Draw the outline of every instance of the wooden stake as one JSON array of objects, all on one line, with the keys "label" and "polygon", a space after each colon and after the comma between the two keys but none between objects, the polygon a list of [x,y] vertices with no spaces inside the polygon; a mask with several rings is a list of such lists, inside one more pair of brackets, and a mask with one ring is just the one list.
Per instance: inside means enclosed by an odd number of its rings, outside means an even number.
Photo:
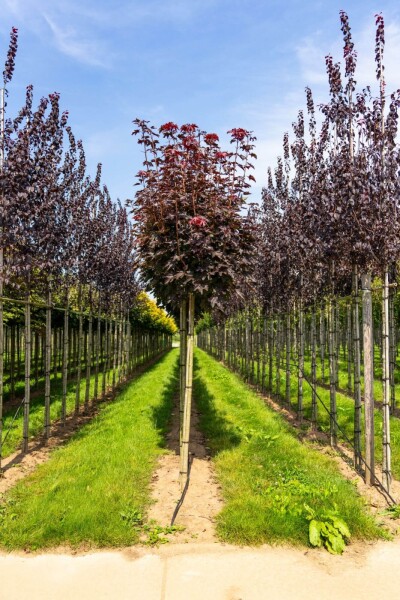
[{"label": "wooden stake", "polygon": [[359,309],[358,278],[357,270],[355,267],[353,277],[354,304],[353,307],[353,340],[354,362],[354,399],[355,403],[354,408],[354,460],[356,469],[361,468],[361,413],[362,409],[361,390],[361,363],[360,340]]},{"label": "wooden stake", "polygon": [[382,347],[383,363],[382,367],[383,387],[383,404],[382,408],[383,414],[383,483],[387,492],[390,493],[390,488],[392,476],[391,473],[391,451],[390,428],[390,356],[389,333],[389,282],[388,271],[386,270],[384,276],[384,284],[382,292]]},{"label": "wooden stake", "polygon": [[29,298],[29,294],[28,292],[27,301],[25,307],[25,387],[24,406],[23,429],[23,453],[28,452],[29,434],[29,420],[30,398],[30,381],[31,359],[31,314]]},{"label": "wooden stake", "polygon": [[186,379],[186,348],[187,326],[187,307],[186,300],[182,300],[180,307],[180,410],[180,449],[182,445],[183,424],[184,408],[185,385]]},{"label": "wooden stake", "polygon": [[45,406],[44,429],[45,438],[48,439],[50,435],[50,407],[51,395],[50,397],[51,389],[50,379],[51,373],[51,325],[52,307],[51,309],[52,295],[49,287],[47,294],[46,319],[45,344]]},{"label": "wooden stake", "polygon": [[365,420],[365,459],[366,465],[365,480],[368,485],[374,485],[375,481],[375,464],[374,441],[374,406],[373,383],[373,330],[372,307],[371,280],[371,273],[365,273],[361,275],[361,283],[363,291],[363,331],[364,377],[364,398]]},{"label": "wooden stake", "polygon": [[188,302],[189,307],[188,314],[188,324],[186,364],[186,376],[185,387],[184,406],[181,457],[180,486],[182,492],[186,483],[188,475],[189,461],[190,423],[191,419],[192,388],[193,374],[193,356],[194,334],[194,314],[195,304],[194,295],[190,292]]}]

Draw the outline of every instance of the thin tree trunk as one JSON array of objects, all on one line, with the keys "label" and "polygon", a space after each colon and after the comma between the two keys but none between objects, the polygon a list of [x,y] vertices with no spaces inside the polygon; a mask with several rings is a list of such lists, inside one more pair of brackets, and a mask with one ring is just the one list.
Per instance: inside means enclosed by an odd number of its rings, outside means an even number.
[{"label": "thin tree trunk", "polygon": [[188,300],[188,324],[187,347],[186,372],[184,408],[183,428],[181,454],[181,465],[180,480],[181,490],[183,490],[188,476],[189,459],[190,426],[191,414],[192,392],[193,370],[193,357],[194,335],[194,314],[195,304],[194,295],[190,293]]},{"label": "thin tree trunk", "polygon": [[23,451],[25,454],[28,450],[29,436],[29,421],[30,399],[30,374],[31,368],[31,315],[30,298],[28,292],[25,308],[25,387],[24,406],[23,429]]},{"label": "thin tree trunk", "polygon": [[81,385],[82,363],[82,357],[83,335],[83,326],[82,303],[82,295],[81,286],[79,285],[78,295],[79,317],[78,333],[77,356],[77,373],[76,382],[75,405],[75,414],[78,415],[80,410],[80,395]]},{"label": "thin tree trunk", "polygon": [[300,299],[299,315],[298,338],[298,405],[297,410],[299,422],[303,420],[303,391],[304,369],[304,319],[302,303]]},{"label": "thin tree trunk", "polygon": [[69,343],[69,308],[68,291],[67,293],[66,306],[64,314],[63,344],[62,363],[62,395],[61,418],[62,424],[65,425],[67,408],[66,405],[67,391],[68,369]]},{"label": "thin tree trunk", "polygon": [[383,414],[383,483],[387,492],[390,492],[390,487],[392,478],[391,469],[391,451],[390,428],[390,358],[389,329],[389,278],[387,269],[384,274],[384,282],[382,298],[382,345],[383,363],[382,367],[383,387],[383,407],[382,405]]},{"label": "thin tree trunk", "polygon": [[357,269],[355,267],[353,275],[354,307],[353,305],[353,338],[354,360],[354,399],[355,403],[354,424],[354,460],[356,469],[361,468],[361,414],[362,410],[361,387],[361,363],[360,340],[359,306],[358,281]]},{"label": "thin tree trunk", "polygon": [[86,375],[85,397],[84,406],[84,410],[86,414],[89,408],[90,392],[91,369],[92,357],[92,314],[90,306],[89,320],[88,333],[87,352]]},{"label": "thin tree trunk", "polygon": [[279,315],[277,315],[276,324],[277,331],[276,338],[276,372],[275,391],[278,402],[280,399],[281,391],[281,321]]},{"label": "thin tree trunk", "polygon": [[320,347],[321,369],[321,375],[322,383],[325,384],[325,353],[326,339],[325,316],[325,307],[322,305],[320,315]]},{"label": "thin tree trunk", "polygon": [[361,280],[363,292],[363,333],[364,377],[364,398],[365,420],[365,454],[366,470],[365,477],[367,485],[373,485],[375,482],[375,463],[374,440],[374,406],[373,383],[373,331],[372,308],[371,277],[371,273],[365,273],[361,275]]},{"label": "thin tree trunk", "polygon": [[396,359],[396,331],[395,322],[394,307],[393,288],[389,288],[389,330],[390,352],[390,407],[392,414],[396,407],[395,375]]},{"label": "thin tree trunk", "polygon": [[336,368],[337,364],[336,359],[335,328],[335,304],[331,299],[329,309],[329,360],[330,382],[330,443],[332,447],[337,446],[337,416],[336,393]]},{"label": "thin tree trunk", "polygon": [[99,363],[100,357],[100,346],[101,324],[101,301],[99,297],[99,302],[97,324],[96,338],[95,351],[95,371],[94,394],[94,401],[98,401],[99,372],[100,367]]},{"label": "thin tree trunk", "polygon": [[182,446],[183,424],[185,391],[186,375],[186,348],[187,326],[187,305],[186,300],[182,300],[180,307],[180,410],[180,447]]},{"label": "thin tree trunk", "polygon": [[291,357],[291,324],[290,311],[288,306],[288,310],[286,320],[286,374],[285,391],[286,403],[289,407],[291,403],[291,385],[290,387],[291,379],[291,367],[290,363]]},{"label": "thin tree trunk", "polygon": [[348,303],[346,308],[347,314],[347,333],[346,337],[347,347],[347,352],[346,356],[347,360],[347,389],[350,394],[352,390],[352,337],[351,333],[352,329],[351,324],[351,305],[352,304]]},{"label": "thin tree trunk", "polygon": [[[11,329],[11,337],[10,360],[10,396],[11,400],[15,400],[15,383],[16,349],[16,326],[12,324]],[[1,322],[1,316],[0,319]]]},{"label": "thin tree trunk", "polygon": [[311,419],[314,430],[317,426],[317,415],[318,413],[317,408],[316,385],[316,343],[317,339],[316,322],[316,313],[315,306],[313,306],[311,318],[311,370],[312,392],[312,404]]},{"label": "thin tree trunk", "polygon": [[49,288],[47,292],[46,315],[45,347],[45,406],[44,429],[45,438],[48,439],[50,435],[50,419],[51,385],[50,381],[51,373],[51,330],[52,308],[52,296]]}]

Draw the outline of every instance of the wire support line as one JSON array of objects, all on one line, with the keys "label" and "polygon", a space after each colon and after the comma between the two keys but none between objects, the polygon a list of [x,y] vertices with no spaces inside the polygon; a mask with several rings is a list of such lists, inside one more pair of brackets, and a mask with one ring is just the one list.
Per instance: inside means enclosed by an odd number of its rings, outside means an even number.
[{"label": "wire support line", "polygon": [[2,459],[1,450],[5,443],[9,434],[10,433],[14,423],[17,418],[22,407],[25,401],[25,396],[21,401],[21,402],[17,409],[2,441],[0,449],[0,459],[1,457]]},{"label": "wire support line", "polygon": [[[321,398],[316,388],[308,378],[304,371],[298,364],[292,362],[289,364],[301,371],[304,379],[309,385],[311,389],[330,418],[334,423],[346,442],[349,444],[352,449],[356,452],[354,444],[341,427],[336,418],[334,417],[329,409]],[[377,476],[373,473],[371,469],[364,459],[361,454],[357,453],[359,459],[366,469],[370,472],[373,477],[373,479],[381,490],[394,505],[398,505],[396,501],[391,495]]]},{"label": "wire support line", "polygon": [[175,520],[182,505],[184,501],[189,485],[190,479],[190,475],[193,459],[193,455],[190,455],[190,459],[189,460],[187,477],[184,489],[183,490],[180,499],[179,499],[173,514],[170,525],[172,527],[174,524]]},{"label": "wire support line", "polygon": [[[315,396],[322,406],[328,415],[330,419],[335,425],[338,431],[342,434],[343,438],[356,453],[356,449],[354,444],[341,427],[338,421],[333,415],[320,396],[316,388],[309,379],[308,375],[305,372],[297,363],[292,361],[288,364],[302,373],[302,376],[315,394]],[[374,485],[379,488],[382,492],[393,505],[398,505],[396,501],[381,481],[372,470],[360,453],[357,452],[358,459],[371,474],[375,483]]]}]

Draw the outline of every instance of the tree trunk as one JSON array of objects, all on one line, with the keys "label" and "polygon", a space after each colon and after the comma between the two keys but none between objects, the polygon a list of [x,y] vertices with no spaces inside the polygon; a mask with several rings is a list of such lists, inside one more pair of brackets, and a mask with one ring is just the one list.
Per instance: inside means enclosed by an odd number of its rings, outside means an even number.
[{"label": "tree trunk", "polygon": [[330,382],[330,443],[332,447],[337,446],[337,416],[336,393],[336,365],[337,367],[336,356],[335,329],[336,310],[335,312],[335,303],[331,299],[329,310],[329,360]]},{"label": "tree trunk", "polygon": [[286,376],[285,389],[286,403],[289,407],[291,404],[291,396],[290,392],[291,392],[290,386],[291,380],[291,367],[290,363],[291,357],[291,321],[289,307],[286,319]]},{"label": "tree trunk", "polygon": [[51,385],[50,381],[51,373],[51,329],[52,307],[52,297],[50,288],[47,293],[46,318],[45,345],[45,406],[44,429],[45,438],[48,439],[50,435],[50,419]]},{"label": "tree trunk", "polygon": [[65,307],[64,318],[63,341],[62,366],[62,395],[61,418],[62,424],[65,425],[66,415],[67,409],[66,405],[67,391],[68,369],[69,343],[69,315],[68,296],[67,292],[66,309]]},{"label": "tree trunk", "polygon": [[312,404],[311,419],[314,430],[317,426],[317,408],[316,385],[316,339],[317,335],[316,328],[316,313],[315,306],[313,306],[311,320],[311,370],[312,392]]},{"label": "tree trunk", "polygon": [[180,307],[180,364],[179,362],[180,370],[180,447],[182,447],[183,424],[185,391],[186,375],[186,349],[187,327],[187,305],[186,300],[182,300]]},{"label": "tree trunk", "polygon": [[303,390],[304,368],[304,318],[302,305],[302,301],[300,300],[299,316],[298,333],[298,406],[297,410],[298,416],[299,421],[301,422],[303,418]]},{"label": "tree trunk", "polygon": [[181,490],[183,490],[187,480],[188,475],[189,461],[190,422],[191,418],[192,389],[193,373],[193,357],[194,335],[194,314],[195,304],[194,295],[190,293],[188,300],[188,326],[187,345],[186,372],[185,391],[184,404],[183,427],[181,453],[181,465],[180,480]]},{"label": "tree trunk", "polygon": [[353,339],[354,361],[354,399],[355,403],[354,426],[354,456],[355,468],[358,469],[361,467],[361,415],[362,410],[361,387],[361,363],[360,340],[359,306],[358,283],[358,278],[357,271],[355,268],[353,276],[354,305],[353,308]]},{"label": "tree trunk", "polygon": [[383,363],[382,367],[383,389],[383,407],[382,405],[383,414],[383,484],[387,492],[390,492],[391,478],[392,480],[391,469],[391,451],[390,428],[390,358],[389,329],[389,282],[388,271],[386,270],[384,276],[384,283],[382,297],[382,351]]},{"label": "tree trunk", "polygon": [[363,292],[363,325],[364,391],[365,427],[365,459],[366,465],[365,480],[368,485],[373,485],[375,482],[375,467],[374,444],[374,406],[373,383],[373,330],[372,307],[371,280],[371,273],[365,273],[361,275],[361,281]]},{"label": "tree trunk", "polygon": [[23,451],[25,454],[28,450],[29,436],[29,421],[30,399],[30,382],[31,360],[31,311],[29,293],[27,296],[27,301],[25,307],[25,387],[24,406],[23,429]]},{"label": "tree trunk", "polygon": [[78,415],[80,410],[80,394],[81,384],[82,362],[83,331],[83,317],[82,312],[81,287],[79,286],[78,294],[79,316],[78,334],[77,355],[77,372],[76,383],[75,406],[75,414]]}]

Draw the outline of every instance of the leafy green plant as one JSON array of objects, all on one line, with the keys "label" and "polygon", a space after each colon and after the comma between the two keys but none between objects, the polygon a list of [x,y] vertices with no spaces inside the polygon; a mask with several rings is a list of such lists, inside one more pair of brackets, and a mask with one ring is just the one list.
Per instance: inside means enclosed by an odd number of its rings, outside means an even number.
[{"label": "leafy green plant", "polygon": [[396,505],[392,505],[383,511],[382,512],[381,514],[389,516],[393,519],[400,519],[400,505],[398,504],[394,504]]},{"label": "leafy green plant", "polygon": [[136,528],[140,528],[143,522],[143,517],[141,512],[136,509],[128,508],[126,511],[120,512],[120,516],[126,525]]},{"label": "leafy green plant", "polygon": [[307,519],[310,521],[309,526],[309,540],[312,546],[317,547],[324,547],[332,554],[342,554],[346,546],[346,542],[350,539],[351,535],[348,527],[344,520],[337,515],[337,511],[331,511],[324,513],[320,519],[316,519],[316,512],[307,505],[304,506],[307,512]]},{"label": "leafy green plant", "polygon": [[248,443],[252,440],[263,441],[266,445],[268,447],[274,443],[278,439],[279,435],[272,435],[265,433],[265,432],[250,428],[251,429],[246,429],[238,425],[237,429]]},{"label": "leafy green plant", "polygon": [[143,526],[143,531],[146,533],[147,537],[142,543],[148,546],[155,546],[159,544],[165,544],[169,542],[167,535],[175,533],[179,531],[183,531],[185,528],[181,526],[166,526],[164,527],[155,523],[150,523]]}]

